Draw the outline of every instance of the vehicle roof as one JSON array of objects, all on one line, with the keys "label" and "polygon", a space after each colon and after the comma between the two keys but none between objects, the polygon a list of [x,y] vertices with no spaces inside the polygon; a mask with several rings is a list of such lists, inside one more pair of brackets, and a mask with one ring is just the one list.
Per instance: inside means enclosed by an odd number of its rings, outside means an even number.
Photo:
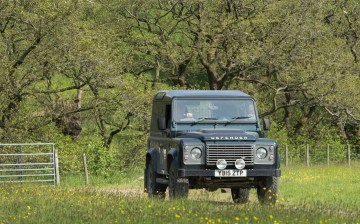
[{"label": "vehicle roof", "polygon": [[154,99],[156,100],[160,100],[176,98],[189,98],[193,97],[202,98],[212,97],[217,98],[224,98],[222,97],[229,98],[252,98],[251,96],[241,91],[237,90],[163,90],[165,91],[160,91],[156,94]]}]

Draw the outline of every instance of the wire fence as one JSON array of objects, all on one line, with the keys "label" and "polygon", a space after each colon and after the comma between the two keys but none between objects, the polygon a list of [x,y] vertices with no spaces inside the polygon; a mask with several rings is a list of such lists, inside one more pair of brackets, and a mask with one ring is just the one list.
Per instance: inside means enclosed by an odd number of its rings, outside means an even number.
[{"label": "wire fence", "polygon": [[349,166],[351,166],[352,161],[360,161],[360,145],[348,145],[314,144],[309,144],[294,146],[290,146],[286,144],[284,145],[279,145],[279,150],[282,164],[286,166],[301,164],[308,166],[320,164],[334,164],[345,163]]}]

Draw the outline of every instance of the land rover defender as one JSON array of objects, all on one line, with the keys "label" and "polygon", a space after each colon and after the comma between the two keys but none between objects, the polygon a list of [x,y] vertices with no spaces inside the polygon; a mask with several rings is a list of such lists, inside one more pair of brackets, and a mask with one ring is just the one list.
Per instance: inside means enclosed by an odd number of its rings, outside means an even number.
[{"label": "land rover defender", "polygon": [[187,198],[189,189],[206,189],[210,191],[214,191],[219,188],[224,189],[230,189],[233,201],[237,203],[246,203],[249,199],[249,192],[250,188],[256,188],[259,201],[263,203],[275,203],[277,199],[278,187],[278,178],[281,174],[280,167],[280,158],[275,140],[264,138],[264,131],[269,129],[270,123],[268,119],[263,119],[263,129],[261,128],[255,100],[249,95],[237,90],[216,91],[212,90],[171,90],[158,92],[154,97],[153,102],[150,132],[148,140],[148,147],[146,155],[146,164],[144,172],[144,188],[150,197],[164,198],[167,187],[170,198]]}]

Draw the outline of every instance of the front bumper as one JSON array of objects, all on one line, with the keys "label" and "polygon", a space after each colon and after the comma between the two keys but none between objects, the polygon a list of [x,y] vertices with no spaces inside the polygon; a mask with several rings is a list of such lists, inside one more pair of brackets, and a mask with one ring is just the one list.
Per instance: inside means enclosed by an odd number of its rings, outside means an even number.
[{"label": "front bumper", "polygon": [[[202,170],[198,169],[179,169],[178,172],[178,177],[214,177],[215,175],[215,170],[213,169],[206,169]],[[246,169],[247,171],[247,177],[252,177],[269,176],[273,176],[280,177],[281,175],[281,170],[279,169]]]}]

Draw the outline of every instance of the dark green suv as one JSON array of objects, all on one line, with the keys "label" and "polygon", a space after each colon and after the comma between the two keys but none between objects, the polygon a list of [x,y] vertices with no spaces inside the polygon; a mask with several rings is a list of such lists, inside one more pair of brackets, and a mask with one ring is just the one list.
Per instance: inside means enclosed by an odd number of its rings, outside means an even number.
[{"label": "dark green suv", "polygon": [[[145,190],[150,197],[164,198],[167,187],[170,198],[183,198],[188,196],[189,189],[205,189],[213,191],[219,188],[230,188],[233,200],[237,203],[244,203],[248,201],[250,188],[256,188],[259,201],[265,203],[275,203],[277,199],[278,185],[278,178],[281,174],[280,167],[280,158],[277,147],[277,143],[273,140],[264,138],[259,119],[255,100],[250,96],[240,91],[230,90],[223,91],[191,90],[172,90],[158,92],[153,100],[152,116],[144,176]],[[269,129],[269,119],[263,119],[263,130]]]}]

